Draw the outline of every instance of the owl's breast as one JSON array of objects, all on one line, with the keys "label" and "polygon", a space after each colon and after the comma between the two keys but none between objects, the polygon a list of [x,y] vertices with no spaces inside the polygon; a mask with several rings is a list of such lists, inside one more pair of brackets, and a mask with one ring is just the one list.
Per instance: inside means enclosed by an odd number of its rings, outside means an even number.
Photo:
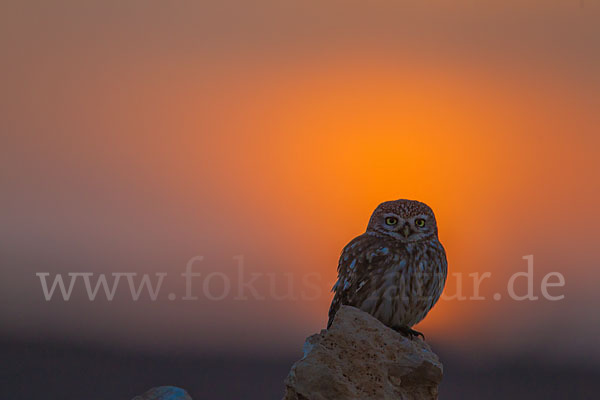
[{"label": "owl's breast", "polygon": [[377,268],[373,268],[368,292],[364,296],[358,307],[374,316],[389,326],[411,326],[422,320],[438,299],[444,286],[445,278],[445,254],[440,253],[436,244],[417,243],[397,247],[390,251],[391,258]]}]

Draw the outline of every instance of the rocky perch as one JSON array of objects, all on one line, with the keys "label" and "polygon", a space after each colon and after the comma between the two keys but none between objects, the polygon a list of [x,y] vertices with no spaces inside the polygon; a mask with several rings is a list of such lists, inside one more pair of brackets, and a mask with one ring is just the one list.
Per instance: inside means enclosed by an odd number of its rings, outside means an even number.
[{"label": "rocky perch", "polygon": [[285,381],[286,389],[284,400],[341,400],[396,399],[417,400],[438,398],[438,387],[443,377],[443,367],[438,357],[423,340],[416,338],[411,340],[392,330],[370,315],[353,307],[342,306],[338,311],[331,327],[307,338],[304,347],[304,356],[293,365],[289,374]]}]

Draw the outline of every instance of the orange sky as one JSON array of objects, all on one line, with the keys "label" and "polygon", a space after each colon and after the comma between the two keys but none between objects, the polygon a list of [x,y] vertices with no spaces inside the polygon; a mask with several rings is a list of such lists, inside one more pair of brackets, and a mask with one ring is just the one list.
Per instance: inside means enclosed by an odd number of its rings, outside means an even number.
[{"label": "orange sky", "polygon": [[[421,199],[434,207],[452,273],[493,272],[484,293],[504,292],[509,274],[526,269],[522,255],[535,254],[538,284],[545,272],[560,271],[567,279],[562,302],[442,301],[422,325],[427,335],[437,342],[476,346],[494,341],[500,351],[536,344],[551,349],[556,338],[540,331],[551,322],[564,321],[586,337],[597,338],[600,324],[586,312],[597,297],[593,283],[598,281],[595,224],[600,222],[597,149],[599,144],[598,7],[592,2],[584,7],[565,2],[494,6],[400,6],[385,2],[363,11],[358,4],[323,3],[319,8],[277,6],[271,1],[254,8],[238,4],[230,9],[194,5],[171,7],[152,3],[141,9],[120,6],[67,4],[46,10],[36,6],[7,5],[8,63],[1,68],[8,85],[2,97],[3,144],[1,162],[3,195],[1,236],[5,258],[1,285],[9,300],[0,308],[7,333],[56,335],[130,344],[143,331],[142,346],[193,346],[201,350],[220,348],[247,350],[266,343],[289,352],[299,348],[302,338],[324,325],[339,251],[348,240],[364,231],[370,212],[381,201],[399,198]],[[314,301],[132,303],[44,302],[34,272],[95,271],[182,272],[189,257],[200,254],[208,259],[200,271],[233,271],[232,256],[244,254],[249,271],[301,276],[317,272],[322,295]],[[523,336],[511,337],[516,324]],[[171,284],[181,292],[182,282]]]}]

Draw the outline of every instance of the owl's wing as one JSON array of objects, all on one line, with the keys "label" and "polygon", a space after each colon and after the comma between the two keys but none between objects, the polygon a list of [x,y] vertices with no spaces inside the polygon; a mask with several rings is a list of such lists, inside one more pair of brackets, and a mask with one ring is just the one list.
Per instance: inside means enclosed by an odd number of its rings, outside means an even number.
[{"label": "owl's wing", "polygon": [[393,247],[388,245],[382,238],[366,234],[357,237],[345,246],[340,257],[338,265],[338,279],[331,290],[335,293],[329,312],[329,318],[327,327],[329,328],[337,311],[341,305],[348,305],[358,307],[367,296],[374,283],[373,279],[377,276],[383,276],[383,271],[398,261],[399,256]]}]

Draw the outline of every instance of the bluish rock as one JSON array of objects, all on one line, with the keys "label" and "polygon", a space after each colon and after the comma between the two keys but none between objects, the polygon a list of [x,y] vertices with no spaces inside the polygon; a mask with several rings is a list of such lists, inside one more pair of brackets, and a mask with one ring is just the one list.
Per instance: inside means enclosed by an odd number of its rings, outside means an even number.
[{"label": "bluish rock", "polygon": [[186,391],[180,388],[172,386],[162,386],[160,387],[156,387],[149,390],[143,394],[135,397],[131,400],[193,400]]}]

